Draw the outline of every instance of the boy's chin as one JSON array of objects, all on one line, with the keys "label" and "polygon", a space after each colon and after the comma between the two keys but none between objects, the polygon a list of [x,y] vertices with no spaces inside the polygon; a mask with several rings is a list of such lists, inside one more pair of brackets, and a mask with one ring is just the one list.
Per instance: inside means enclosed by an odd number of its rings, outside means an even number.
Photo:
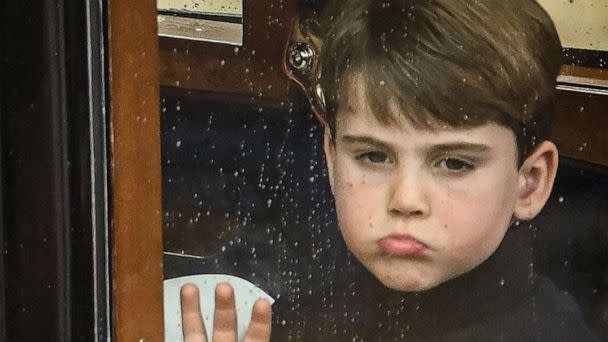
[{"label": "boy's chin", "polygon": [[378,277],[376,274],[376,278],[386,287],[393,290],[403,292],[423,292],[439,285],[441,282],[426,281],[419,279],[402,279],[390,277]]}]

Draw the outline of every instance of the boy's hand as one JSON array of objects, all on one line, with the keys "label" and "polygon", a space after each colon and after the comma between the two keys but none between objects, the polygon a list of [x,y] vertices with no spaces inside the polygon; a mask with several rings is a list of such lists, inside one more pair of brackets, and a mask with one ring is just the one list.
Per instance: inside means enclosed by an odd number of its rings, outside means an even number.
[{"label": "boy's hand", "polygon": [[[215,304],[214,323],[212,340],[208,340],[206,334],[199,304],[199,292],[197,287],[192,284],[186,284],[181,289],[182,324],[184,337],[185,342],[237,342],[237,317],[235,305],[234,291],[230,285],[226,283],[222,283],[216,287],[215,296]],[[268,301],[261,299],[254,304],[251,320],[244,341],[247,342],[266,342],[270,340],[271,324],[271,306]]]}]

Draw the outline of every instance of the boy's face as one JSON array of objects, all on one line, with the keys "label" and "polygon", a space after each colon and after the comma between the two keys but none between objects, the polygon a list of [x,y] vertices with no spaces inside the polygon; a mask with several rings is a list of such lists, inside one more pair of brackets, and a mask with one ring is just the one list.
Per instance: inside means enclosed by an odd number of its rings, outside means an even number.
[{"label": "boy's face", "polygon": [[325,149],[341,232],[351,251],[386,287],[403,291],[419,291],[431,288],[471,270],[488,258],[496,249],[506,233],[516,205],[519,180],[516,157],[516,144],[514,134],[507,128],[494,124],[486,124],[475,128],[426,130],[416,128],[405,118],[392,125],[385,125],[377,121],[367,105],[361,83],[353,81],[347,104],[342,105],[337,117],[335,140],[333,144],[326,133]]}]

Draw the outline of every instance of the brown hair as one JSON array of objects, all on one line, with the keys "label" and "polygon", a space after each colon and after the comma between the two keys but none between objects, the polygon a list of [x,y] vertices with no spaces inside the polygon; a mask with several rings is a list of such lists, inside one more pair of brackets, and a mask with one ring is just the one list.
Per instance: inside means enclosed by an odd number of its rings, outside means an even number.
[{"label": "brown hair", "polygon": [[318,66],[318,82],[323,91],[325,106],[322,114],[335,136],[336,116],[345,87],[355,73],[360,73],[366,83],[367,98],[378,120],[387,123],[395,119],[387,110],[388,97],[396,99],[402,110],[413,123],[431,129],[439,124],[455,127],[472,127],[494,122],[512,129],[516,137],[520,164],[537,143],[549,139],[550,121],[556,79],[561,63],[561,45],[552,20],[535,0],[391,0],[349,0],[330,3],[320,21],[324,39]]}]

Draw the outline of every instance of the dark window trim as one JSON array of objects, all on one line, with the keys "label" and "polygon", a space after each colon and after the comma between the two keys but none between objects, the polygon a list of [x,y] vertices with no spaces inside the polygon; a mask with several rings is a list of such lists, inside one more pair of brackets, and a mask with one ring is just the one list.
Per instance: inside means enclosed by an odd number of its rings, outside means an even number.
[{"label": "dark window trim", "polygon": [[111,339],[109,224],[108,128],[107,119],[107,63],[104,57],[107,45],[106,4],[104,0],[85,2],[70,2],[63,0],[45,0],[41,4],[16,1],[3,2],[0,6],[0,33],[2,48],[0,52],[0,163],[0,242],[3,248],[0,258],[0,340],[107,341]]},{"label": "dark window trim", "polygon": [[[6,305],[5,290],[6,286],[5,277],[6,273],[5,266],[5,252],[6,248],[4,234],[5,229],[4,200],[3,202],[5,188],[4,155],[4,121],[5,115],[4,96],[3,93],[0,97],[0,341],[6,341]],[[3,70],[4,64],[0,61],[0,80],[4,74]],[[0,46],[4,46],[4,38],[3,35],[0,39]],[[3,89],[3,84],[0,84],[0,89]],[[0,56],[4,57],[1,53]]]},{"label": "dark window trim", "polygon": [[108,173],[109,167],[108,150],[109,130],[106,116],[108,99],[107,95],[107,68],[105,58],[105,54],[107,43],[107,27],[105,17],[106,9],[104,0],[87,2],[87,22],[90,28],[88,37],[89,45],[89,89],[91,130],[91,154],[96,157],[91,163],[93,183],[91,188],[92,196],[95,206],[92,212],[94,216],[93,223],[93,235],[92,240],[94,244],[93,255],[95,278],[94,276],[95,341],[109,340],[111,336],[111,307],[110,303],[111,295],[110,258],[109,199],[110,183]]}]

